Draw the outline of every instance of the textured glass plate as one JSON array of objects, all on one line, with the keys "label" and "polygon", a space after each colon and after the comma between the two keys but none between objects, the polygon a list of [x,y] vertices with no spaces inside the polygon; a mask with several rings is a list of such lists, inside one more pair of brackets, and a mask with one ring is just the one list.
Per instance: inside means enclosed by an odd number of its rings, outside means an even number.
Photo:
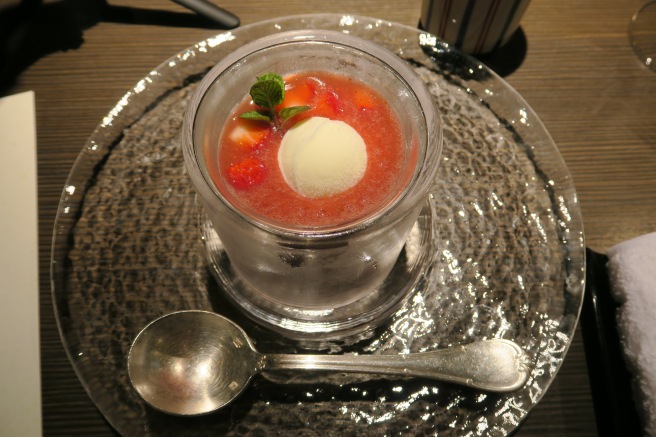
[{"label": "textured glass plate", "polygon": [[[322,435],[440,434],[503,435],[515,429],[548,388],[564,358],[576,324],[582,300],[584,275],[584,244],[580,212],[571,178],[554,144],[538,118],[517,93],[483,65],[416,29],[369,18],[337,15],[307,15],[267,21],[217,35],[174,56],[147,75],[106,116],[85,145],[65,186],[56,222],[52,259],[53,296],[63,342],[81,381],[98,408],[119,432],[129,435],[281,434]],[[199,235],[199,212],[183,164],[182,153],[175,140],[187,100],[202,75],[224,55],[241,45],[269,33],[302,28],[334,29],[367,38],[388,47],[409,62],[427,83],[443,116],[445,145],[441,167],[430,195],[432,243],[429,265],[415,297],[372,337],[351,345],[325,344],[326,352],[389,354],[424,351],[494,337],[512,339],[529,351],[534,369],[526,386],[511,394],[490,394],[424,379],[335,374],[277,374],[259,376],[234,404],[215,414],[190,419],[168,416],[148,408],[129,384],[126,369],[127,352],[136,333],[152,319],[174,310],[201,309],[218,311],[241,323],[262,351],[303,351],[300,347],[250,324],[227,305],[207,268]]]}]

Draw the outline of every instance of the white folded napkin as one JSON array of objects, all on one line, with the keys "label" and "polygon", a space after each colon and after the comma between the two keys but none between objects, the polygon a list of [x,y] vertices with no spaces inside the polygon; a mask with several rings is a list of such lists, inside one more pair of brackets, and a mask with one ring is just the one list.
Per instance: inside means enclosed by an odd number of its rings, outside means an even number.
[{"label": "white folded napkin", "polygon": [[656,232],[623,242],[609,249],[607,254],[609,259],[608,268],[613,297],[620,305],[617,315],[617,325],[628,369],[633,376],[634,392],[639,411],[642,417],[646,435],[656,436]]}]

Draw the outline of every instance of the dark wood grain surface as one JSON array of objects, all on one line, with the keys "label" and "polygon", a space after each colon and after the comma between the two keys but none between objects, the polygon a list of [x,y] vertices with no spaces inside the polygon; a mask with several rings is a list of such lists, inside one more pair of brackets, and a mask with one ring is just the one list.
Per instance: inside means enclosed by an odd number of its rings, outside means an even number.
[{"label": "dark wood grain surface", "polygon": [[[519,65],[511,65],[515,57],[502,53],[484,61],[498,70],[538,114],[552,136],[572,174],[577,189],[585,225],[586,245],[602,253],[618,242],[656,230],[656,73],[641,65],[633,53],[627,37],[628,20],[642,0],[533,0],[522,23],[527,50]],[[75,6],[87,19],[79,33],[54,13],[39,22],[33,38],[51,53],[42,54],[22,71],[3,94],[32,90],[36,93],[38,144],[42,391],[44,436],[113,435],[113,430],[91,402],[71,367],[60,340],[50,298],[49,261],[51,236],[58,203],[67,176],[88,135],[123,94],[154,67],[177,52],[218,32],[216,28],[181,26],[189,21],[181,17],[175,21],[149,11],[188,12],[182,7],[164,0],[141,1],[113,0],[112,20],[132,23],[99,21],[94,13],[103,1],[73,2],[60,1],[54,4]],[[519,436],[594,436],[597,432],[582,338],[579,328],[559,374],[545,396],[515,435]],[[243,25],[279,16],[303,13],[328,12],[360,14],[417,26],[421,0],[335,0],[327,1],[305,0],[222,0],[217,3],[240,16]],[[130,14],[123,6],[147,9]],[[159,26],[138,21],[160,19]]]}]

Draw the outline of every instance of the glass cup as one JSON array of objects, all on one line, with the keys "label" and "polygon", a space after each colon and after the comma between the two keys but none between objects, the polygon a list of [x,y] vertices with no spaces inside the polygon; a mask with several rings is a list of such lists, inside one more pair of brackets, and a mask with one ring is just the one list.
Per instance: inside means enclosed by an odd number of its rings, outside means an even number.
[{"label": "glass cup", "polygon": [[465,53],[474,54],[485,54],[498,49],[507,43],[520,26],[520,22],[531,0],[478,0],[464,1],[442,0],[422,0],[420,23],[421,28],[437,36]]},{"label": "glass cup", "polygon": [[629,36],[631,44],[636,54],[644,65],[656,72],[656,0],[650,0],[642,5],[634,14],[630,20],[629,29]]},{"label": "glass cup", "polygon": [[[226,57],[207,74],[192,97],[186,112],[181,136],[186,167],[201,203],[227,257],[226,263],[214,269],[225,294],[251,319],[288,337],[300,339],[334,339],[372,327],[380,323],[406,300],[412,288],[407,284],[382,286],[394,282],[387,280],[426,201],[427,192],[436,174],[442,143],[441,122],[429,92],[410,66],[388,50],[362,39],[333,31],[304,30],[276,34],[247,44]],[[327,71],[353,78],[375,89],[390,103],[401,124],[404,152],[402,175],[384,205],[352,221],[324,226],[302,226],[274,221],[244,207],[223,192],[211,176],[207,166],[218,160],[218,149],[223,127],[239,103],[243,101],[256,77],[266,72],[274,72],[282,76],[303,71]]]}]

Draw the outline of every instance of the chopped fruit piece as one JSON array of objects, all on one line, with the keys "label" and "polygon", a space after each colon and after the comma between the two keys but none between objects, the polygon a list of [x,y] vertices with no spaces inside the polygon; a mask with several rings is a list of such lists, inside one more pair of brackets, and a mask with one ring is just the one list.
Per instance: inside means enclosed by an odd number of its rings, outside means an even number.
[{"label": "chopped fruit piece", "polygon": [[354,102],[356,106],[360,109],[373,109],[375,106],[374,98],[367,91],[359,89],[355,91],[354,98]]},{"label": "chopped fruit piece", "polygon": [[324,116],[333,117],[343,113],[344,109],[342,103],[341,103],[337,94],[331,91],[325,91],[320,94],[316,107],[318,113]]},{"label": "chopped fruit piece", "polygon": [[228,178],[231,184],[238,189],[246,189],[258,184],[264,180],[265,172],[264,166],[257,158],[249,157],[238,163],[231,165],[228,169]]},{"label": "chopped fruit piece", "polygon": [[343,112],[343,108],[341,103],[339,100],[338,96],[333,92],[328,92],[326,96],[326,102],[335,113],[339,113]]},{"label": "chopped fruit piece", "polygon": [[281,108],[297,106],[311,105],[312,102],[317,92],[316,85],[308,80],[301,83],[298,83],[286,89],[284,99],[280,106]]},{"label": "chopped fruit piece", "polygon": [[326,83],[322,80],[316,77],[311,76],[307,78],[306,82],[306,86],[310,88],[312,90],[313,96],[316,96],[319,91],[326,88]]},{"label": "chopped fruit piece", "polygon": [[229,135],[228,138],[241,146],[245,147],[254,148],[262,144],[262,143],[270,133],[270,128],[268,124],[260,122],[248,120],[239,119],[237,123]]}]

